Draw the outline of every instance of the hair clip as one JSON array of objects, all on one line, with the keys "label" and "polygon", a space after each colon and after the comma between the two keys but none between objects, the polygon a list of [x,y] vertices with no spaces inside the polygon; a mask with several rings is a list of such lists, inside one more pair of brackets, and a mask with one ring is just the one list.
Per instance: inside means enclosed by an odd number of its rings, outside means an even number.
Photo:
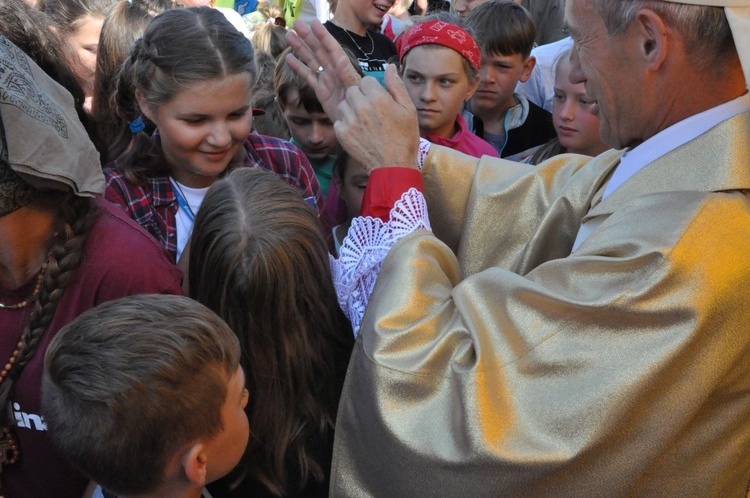
[{"label": "hair clip", "polygon": [[136,134],[144,130],[145,128],[145,124],[143,120],[142,116],[140,116],[134,120],[129,122],[129,127],[132,133]]}]

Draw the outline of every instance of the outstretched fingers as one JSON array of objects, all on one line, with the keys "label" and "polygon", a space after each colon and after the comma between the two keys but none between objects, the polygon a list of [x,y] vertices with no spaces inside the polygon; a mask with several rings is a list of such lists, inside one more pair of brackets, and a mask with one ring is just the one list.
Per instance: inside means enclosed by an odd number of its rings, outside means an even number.
[{"label": "outstretched fingers", "polygon": [[338,119],[337,105],[344,99],[346,89],[359,83],[360,77],[339,44],[319,21],[315,20],[310,26],[298,20],[295,24],[296,33],[288,32],[287,38],[295,54],[287,54],[287,61],[291,69],[306,80],[315,91],[316,95],[328,117],[334,121]]}]

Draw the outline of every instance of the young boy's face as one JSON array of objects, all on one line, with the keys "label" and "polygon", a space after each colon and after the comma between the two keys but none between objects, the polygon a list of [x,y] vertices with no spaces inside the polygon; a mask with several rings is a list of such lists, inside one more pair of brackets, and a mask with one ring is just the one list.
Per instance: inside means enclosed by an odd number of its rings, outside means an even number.
[{"label": "young boy's face", "polygon": [[249,436],[249,423],[244,410],[247,404],[249,395],[245,385],[245,376],[242,368],[238,367],[234,374],[229,378],[227,386],[227,395],[222,408],[222,430],[205,444],[208,457],[208,465],[206,483],[211,482],[229,473],[239,462],[246,448]]},{"label": "young boy's face", "polygon": [[291,135],[299,147],[309,159],[322,159],[329,155],[334,154],[338,146],[338,142],[333,129],[333,124],[325,113],[319,112],[310,113],[300,104],[298,91],[293,89],[287,93],[287,102],[283,102],[279,99],[280,108],[288,126]]},{"label": "young boy's face", "polygon": [[503,113],[515,105],[514,91],[518,82],[526,82],[530,76],[536,61],[534,57],[523,58],[522,54],[518,53],[508,56],[500,54],[491,54],[484,52],[482,54],[479,86],[471,101],[472,112],[482,118],[486,115],[492,115],[497,116],[498,113]]}]

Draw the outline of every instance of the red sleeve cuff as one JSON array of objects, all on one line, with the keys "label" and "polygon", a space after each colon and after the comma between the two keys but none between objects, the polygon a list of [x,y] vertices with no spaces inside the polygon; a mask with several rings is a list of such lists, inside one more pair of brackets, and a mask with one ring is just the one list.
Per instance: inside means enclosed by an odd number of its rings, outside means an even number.
[{"label": "red sleeve cuff", "polygon": [[384,167],[373,170],[370,175],[364,195],[360,216],[367,216],[376,217],[386,222],[389,220],[389,215],[392,208],[405,192],[411,188],[415,188],[423,193],[423,184],[421,172],[413,168],[395,167]]}]

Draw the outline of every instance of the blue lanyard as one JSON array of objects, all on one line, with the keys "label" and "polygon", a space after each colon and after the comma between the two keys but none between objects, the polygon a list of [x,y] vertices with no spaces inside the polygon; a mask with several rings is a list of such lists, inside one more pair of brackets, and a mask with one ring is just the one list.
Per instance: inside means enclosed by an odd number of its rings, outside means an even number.
[{"label": "blue lanyard", "polygon": [[176,189],[173,189],[176,198],[179,206],[188,217],[191,223],[194,223],[195,219],[195,215],[184,197],[180,189],[179,185],[175,182]]}]

